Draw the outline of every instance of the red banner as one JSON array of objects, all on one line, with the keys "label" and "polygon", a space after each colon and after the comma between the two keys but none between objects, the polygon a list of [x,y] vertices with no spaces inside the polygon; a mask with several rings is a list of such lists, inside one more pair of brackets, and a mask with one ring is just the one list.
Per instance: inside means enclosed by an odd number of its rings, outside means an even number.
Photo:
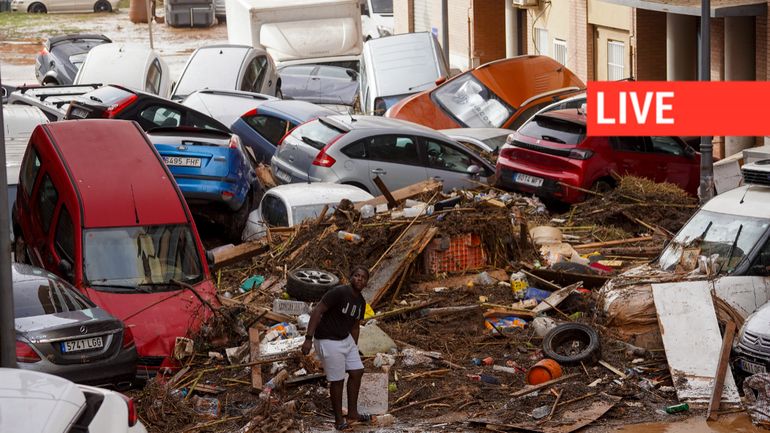
[{"label": "red banner", "polygon": [[641,82],[614,81],[610,82],[589,82],[587,88],[587,126],[589,135],[604,136],[635,136],[658,135],[685,136],[757,136],[770,135],[770,82],[764,81],[675,82],[655,81]]}]

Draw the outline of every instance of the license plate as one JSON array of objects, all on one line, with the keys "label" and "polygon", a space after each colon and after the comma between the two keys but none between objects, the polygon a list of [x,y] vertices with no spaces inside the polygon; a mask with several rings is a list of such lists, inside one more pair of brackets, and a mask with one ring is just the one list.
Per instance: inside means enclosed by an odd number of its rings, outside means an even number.
[{"label": "license plate", "polygon": [[66,341],[61,343],[61,351],[65,353],[88,350],[102,348],[103,346],[103,342],[102,337],[94,337],[90,338],[76,340]]},{"label": "license plate", "polygon": [[276,168],[276,170],[275,175],[281,180],[287,183],[291,183],[291,175],[288,173],[280,169]]},{"label": "license plate", "polygon": [[741,369],[745,371],[754,374],[765,373],[768,371],[764,365],[751,362],[744,359],[739,359]]},{"label": "license plate", "polygon": [[163,158],[165,163],[169,166],[201,167],[201,158],[183,157],[164,156]]},{"label": "license plate", "polygon": [[535,187],[539,187],[543,185],[543,178],[527,175],[528,174],[517,173],[514,177],[515,182]]},{"label": "license plate", "polygon": [[83,119],[87,118],[89,113],[87,110],[79,108],[73,108],[70,113],[71,118],[72,117],[83,118]]}]

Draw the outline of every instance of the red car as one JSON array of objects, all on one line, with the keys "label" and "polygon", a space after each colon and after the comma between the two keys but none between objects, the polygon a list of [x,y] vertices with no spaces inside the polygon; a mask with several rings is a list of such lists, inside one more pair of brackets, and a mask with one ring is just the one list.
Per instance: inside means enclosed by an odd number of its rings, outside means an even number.
[{"label": "red car", "polygon": [[569,203],[581,202],[587,194],[574,187],[603,190],[614,186],[613,172],[622,175],[627,174],[676,184],[694,196],[699,186],[700,155],[678,137],[655,136],[651,137],[603,137],[586,135],[586,114],[579,109],[562,109],[537,115],[519,128],[517,132],[510,135],[507,143],[502,147],[497,161],[496,172],[498,185],[511,189]]},{"label": "red car", "polygon": [[216,293],[194,221],[178,187],[152,144],[136,122],[121,120],[103,120],[89,119],[40,125],[34,130],[21,165],[20,180],[13,212],[16,261],[26,261],[62,276],[96,304],[121,320],[132,330],[139,355],[137,374],[141,376],[153,374],[162,365],[174,366],[171,360],[176,337],[189,337],[212,313],[212,306],[217,307]]}]

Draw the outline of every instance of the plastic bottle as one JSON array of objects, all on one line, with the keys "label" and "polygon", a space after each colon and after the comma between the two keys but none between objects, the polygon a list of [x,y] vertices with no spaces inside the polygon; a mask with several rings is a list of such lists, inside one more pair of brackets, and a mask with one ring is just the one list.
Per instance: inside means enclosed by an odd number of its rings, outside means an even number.
[{"label": "plastic bottle", "polygon": [[270,395],[273,390],[278,387],[288,378],[289,374],[287,370],[283,369],[264,385],[262,394],[259,396],[264,398]]},{"label": "plastic bottle", "polygon": [[361,216],[363,219],[367,219],[373,217],[375,214],[375,208],[371,205],[365,205],[361,207],[360,212]]},{"label": "plastic bottle", "polygon": [[360,235],[341,230],[337,232],[337,237],[340,239],[355,243],[361,242],[362,238]]},{"label": "plastic bottle", "polygon": [[514,295],[516,299],[524,299],[526,292],[526,290],[529,285],[526,275],[522,272],[511,273],[510,280],[510,284]]},{"label": "plastic bottle", "polygon": [[379,415],[373,416],[373,421],[372,419],[373,424],[380,426],[384,426],[391,425],[395,422],[395,417],[391,414],[382,414],[384,415]]},{"label": "plastic bottle", "polygon": [[689,405],[686,403],[681,403],[683,404],[674,405],[666,407],[665,410],[666,413],[671,414],[682,412],[685,412],[689,410]]}]

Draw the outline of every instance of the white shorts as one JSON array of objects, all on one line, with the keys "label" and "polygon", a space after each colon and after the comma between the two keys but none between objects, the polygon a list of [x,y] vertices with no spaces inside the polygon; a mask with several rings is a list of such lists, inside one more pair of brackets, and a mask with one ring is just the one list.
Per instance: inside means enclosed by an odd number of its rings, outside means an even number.
[{"label": "white shorts", "polygon": [[329,382],[344,380],[347,371],[360,370],[364,368],[356,345],[352,337],[349,334],[346,339],[341,340],[321,339],[314,340],[314,347],[323,364],[324,371]]}]

